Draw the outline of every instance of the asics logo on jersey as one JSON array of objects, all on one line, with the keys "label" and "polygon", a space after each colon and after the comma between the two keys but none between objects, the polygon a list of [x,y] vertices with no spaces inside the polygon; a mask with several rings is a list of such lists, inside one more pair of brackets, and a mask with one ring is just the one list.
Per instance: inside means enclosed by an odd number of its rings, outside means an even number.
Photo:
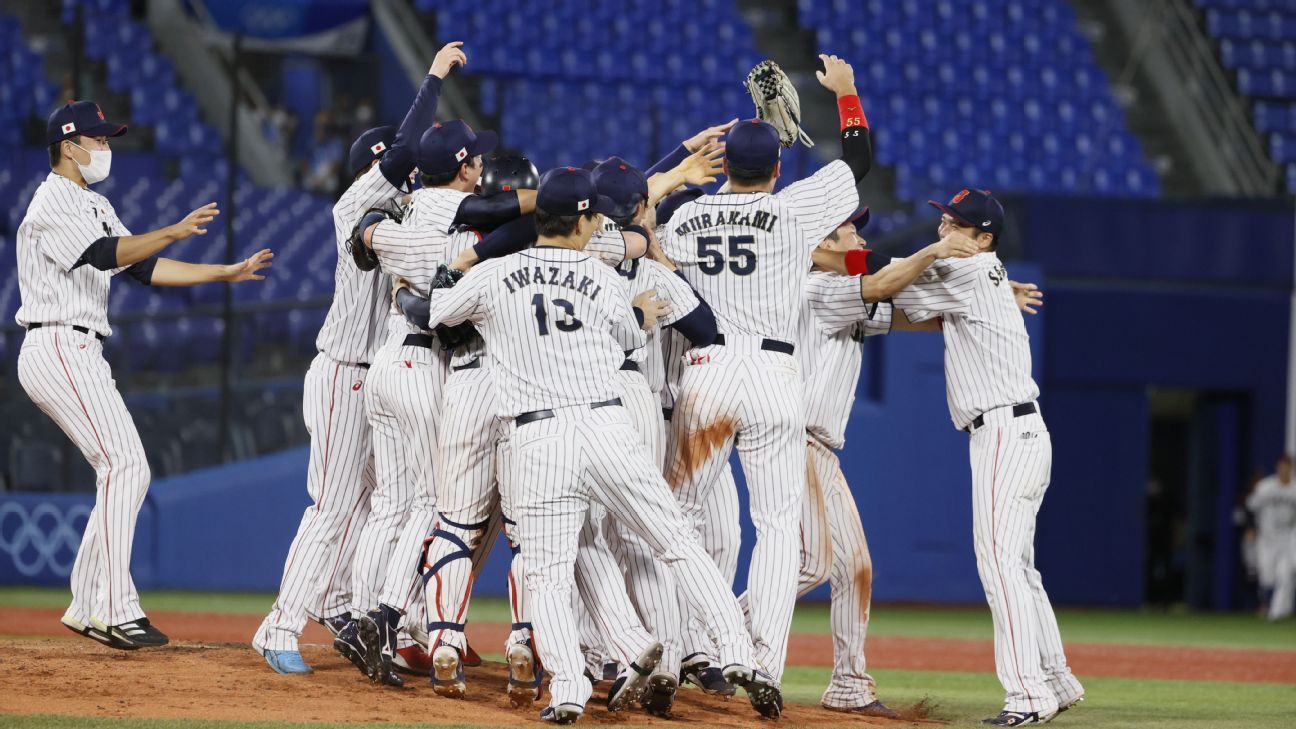
[{"label": "asics logo on jersey", "polygon": [[601,291],[601,286],[595,284],[594,280],[584,275],[580,276],[580,281],[576,282],[576,272],[552,266],[547,267],[535,266],[519,268],[509,273],[502,281],[510,293],[515,293],[522,288],[531,284],[545,284],[569,288],[594,300]]}]

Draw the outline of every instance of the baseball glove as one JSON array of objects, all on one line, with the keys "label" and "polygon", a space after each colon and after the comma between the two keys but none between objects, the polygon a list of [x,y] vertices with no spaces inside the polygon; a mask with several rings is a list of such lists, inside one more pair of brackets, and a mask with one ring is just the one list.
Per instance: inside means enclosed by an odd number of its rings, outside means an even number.
[{"label": "baseball glove", "polygon": [[798,92],[784,71],[773,60],[765,60],[756,65],[747,76],[746,86],[755,104],[758,118],[771,124],[778,130],[782,146],[791,148],[798,139],[807,147],[814,147],[814,142],[800,126],[800,108]]},{"label": "baseball glove", "polygon": [[347,241],[348,248],[358,269],[365,271],[371,271],[379,267],[379,259],[372,249],[364,244],[362,237],[365,230],[371,225],[387,220],[392,220],[398,223],[403,221],[405,210],[394,200],[390,200],[367,210],[356,225]]},{"label": "baseball glove", "polygon": [[[476,338],[478,334],[473,324],[466,322],[457,325],[449,326],[442,324],[436,326],[433,331],[444,350],[451,350],[464,345]],[[429,284],[429,290],[446,289],[453,288],[464,274],[441,263]]]}]

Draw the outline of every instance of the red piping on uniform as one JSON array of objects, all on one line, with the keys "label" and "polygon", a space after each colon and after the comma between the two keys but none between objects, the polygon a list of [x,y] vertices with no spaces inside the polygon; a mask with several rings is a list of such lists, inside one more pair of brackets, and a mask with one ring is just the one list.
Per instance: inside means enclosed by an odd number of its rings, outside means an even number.
[{"label": "red piping on uniform", "polygon": [[996,572],[1000,583],[1004,606],[1010,632],[1010,642],[1012,647],[1014,671],[1033,712],[1033,700],[1027,691],[1019,670],[1018,653],[1015,641],[1015,631],[1011,616],[1011,609],[1008,603],[1006,586],[1003,579],[998,558],[995,524],[997,471],[998,457],[1002,440],[1002,429],[997,427],[996,432],[997,441],[992,474],[992,488],[991,531],[992,551]]},{"label": "red piping on uniform", "polygon": [[[439,570],[431,576],[436,580],[435,600],[437,616],[439,622],[446,622],[441,610],[440,597],[442,585]],[[441,636],[443,635],[445,629],[443,628],[438,631],[436,639],[429,641],[430,650],[434,650],[440,643]]]},{"label": "red piping on uniform", "polygon": [[316,504],[317,510],[323,510],[324,499],[326,492],[330,458],[331,430],[335,403],[336,385],[341,365],[336,363],[334,374],[330,388],[330,399],[324,446],[324,459],[320,493],[320,497]]},{"label": "red piping on uniform", "polygon": [[353,507],[348,518],[343,534],[339,543],[339,549],[338,558],[330,574],[330,578],[325,591],[321,596],[321,600],[326,599],[331,592],[339,567],[342,561],[342,557],[345,552],[345,546],[354,517],[359,508],[367,499],[369,495],[367,492],[362,494]]},{"label": "red piping on uniform", "polygon": [[55,333],[55,344],[56,354],[69,384],[77,400],[91,427],[102,455],[108,464],[108,471],[105,478],[103,509],[105,556],[105,561],[108,571],[108,619],[113,619],[113,608],[112,599],[113,595],[112,566],[110,551],[109,528],[109,493],[113,465],[96,427],[83,401],[67,367],[61,351],[59,335]]}]

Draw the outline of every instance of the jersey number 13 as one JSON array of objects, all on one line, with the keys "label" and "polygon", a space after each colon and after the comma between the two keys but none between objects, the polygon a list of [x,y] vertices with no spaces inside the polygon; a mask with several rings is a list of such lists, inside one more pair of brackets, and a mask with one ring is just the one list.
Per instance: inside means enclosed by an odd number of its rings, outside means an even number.
[{"label": "jersey number 13", "polygon": [[[559,331],[568,332],[575,331],[581,328],[583,323],[574,316],[574,307],[572,303],[564,299],[553,299],[552,303],[563,310],[563,317],[554,321],[554,325]],[[532,300],[538,332],[541,336],[549,335],[549,317],[546,307],[545,295],[541,294],[535,294]]]}]

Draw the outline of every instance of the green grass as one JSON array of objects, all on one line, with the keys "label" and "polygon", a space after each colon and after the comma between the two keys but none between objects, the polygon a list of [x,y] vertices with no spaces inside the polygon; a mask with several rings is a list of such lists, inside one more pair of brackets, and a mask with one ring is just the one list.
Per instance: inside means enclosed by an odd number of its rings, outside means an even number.
[{"label": "green grass", "polygon": [[[1050,724],[1058,729],[1205,729],[1216,727],[1263,729],[1290,727],[1296,712],[1296,693],[1290,685],[1115,679],[1087,679],[1087,701]],[[957,729],[979,727],[979,720],[997,711],[1003,691],[992,674],[882,670],[875,673],[881,696],[893,706],[912,705],[926,698],[933,707],[931,718],[948,721]],[[0,727],[20,727],[24,729],[125,729],[130,726],[145,729],[320,729],[339,725],[217,721],[92,719],[48,716],[22,717],[0,715]],[[785,695],[794,702],[817,703],[830,673],[824,668],[790,668],[785,676]],[[383,727],[387,729],[411,729],[422,724],[345,725],[349,727]],[[797,725],[787,721],[779,725],[791,729]],[[617,726],[629,729],[632,723]]]},{"label": "green grass", "polygon": [[[1273,624],[1246,614],[1205,614],[1174,610],[1124,610],[1062,609],[1058,611],[1059,624],[1067,642],[1081,642],[1296,650],[1296,619]],[[869,630],[871,635],[952,638],[992,639],[989,611],[983,607],[926,607],[882,604],[874,608]],[[141,598],[146,609],[262,614],[269,611],[274,596],[268,593],[216,593],[173,591],[146,591]],[[0,608],[15,606],[64,608],[70,600],[70,594],[61,588],[0,588]],[[794,631],[816,634],[829,634],[828,605],[819,603],[799,605],[794,620]],[[478,598],[472,601],[468,616],[471,622],[510,622],[508,605],[504,599]]]}]

